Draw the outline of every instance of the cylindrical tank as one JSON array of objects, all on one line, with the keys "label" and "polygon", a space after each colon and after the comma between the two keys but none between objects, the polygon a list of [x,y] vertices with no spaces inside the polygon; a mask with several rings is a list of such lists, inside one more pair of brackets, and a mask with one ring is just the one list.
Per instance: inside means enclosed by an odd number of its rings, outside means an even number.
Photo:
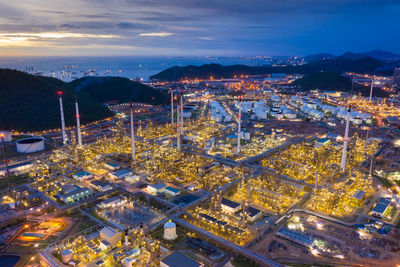
[{"label": "cylindrical tank", "polygon": [[17,150],[20,153],[33,153],[38,152],[44,150],[44,139],[41,137],[35,136],[33,137],[25,138],[20,140],[16,142]]},{"label": "cylindrical tank", "polygon": [[63,255],[61,255],[62,257],[62,261],[63,263],[67,263],[71,261],[73,254],[72,250],[68,249],[64,249],[66,250],[63,250],[61,254]]},{"label": "cylindrical tank", "polygon": [[[5,142],[9,142],[12,141],[12,136],[10,131],[0,131],[0,136],[3,135],[4,140]],[[0,143],[2,142],[2,138],[0,137]]]},{"label": "cylindrical tank", "polygon": [[176,230],[176,226],[174,222],[166,222],[164,225],[164,239],[169,240],[173,240],[177,238]]}]

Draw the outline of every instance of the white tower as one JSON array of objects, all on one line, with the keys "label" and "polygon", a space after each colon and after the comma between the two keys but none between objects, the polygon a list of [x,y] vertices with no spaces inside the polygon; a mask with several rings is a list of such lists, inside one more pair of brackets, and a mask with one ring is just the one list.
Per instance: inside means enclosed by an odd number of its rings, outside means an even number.
[{"label": "white tower", "polygon": [[182,136],[183,134],[183,98],[182,93],[181,91],[180,100],[181,104],[180,108],[181,106],[180,117],[181,115],[180,120],[180,128]]},{"label": "white tower", "polygon": [[131,145],[132,161],[135,162],[135,137],[134,130],[133,113],[133,104],[131,101],[130,108],[130,122],[131,140]]},{"label": "white tower", "polygon": [[171,90],[171,124],[175,123],[174,122],[174,105],[173,96],[174,98],[173,94],[173,90]]},{"label": "white tower", "polygon": [[62,134],[63,144],[66,144],[67,140],[67,137],[65,129],[65,125],[64,114],[63,107],[62,96],[63,92],[62,91],[58,91],[57,93],[59,97],[60,112],[61,118]]},{"label": "white tower", "polygon": [[343,147],[342,155],[341,160],[341,171],[344,172],[345,170],[346,161],[347,147],[349,139],[348,138],[349,131],[350,117],[350,106],[348,109],[347,116],[345,132]]},{"label": "white tower", "polygon": [[370,103],[372,101],[373,87],[374,83],[375,75],[374,75],[371,81],[370,95],[369,99]]},{"label": "white tower", "polygon": [[241,134],[241,117],[242,109],[241,100],[240,98],[239,107],[238,124],[238,129],[237,150],[237,154],[241,153],[240,152],[240,148]]},{"label": "white tower", "polygon": [[181,149],[180,131],[179,117],[180,109],[180,105],[178,105],[177,108],[177,148],[179,152]]},{"label": "white tower", "polygon": [[75,98],[75,102],[76,116],[77,130],[77,134],[78,146],[81,147],[82,145],[81,127],[80,124],[80,117],[78,103],[76,96]]}]

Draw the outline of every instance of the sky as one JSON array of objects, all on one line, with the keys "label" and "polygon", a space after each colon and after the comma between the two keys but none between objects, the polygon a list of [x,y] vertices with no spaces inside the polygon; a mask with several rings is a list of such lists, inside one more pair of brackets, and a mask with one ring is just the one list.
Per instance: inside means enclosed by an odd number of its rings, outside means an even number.
[{"label": "sky", "polygon": [[361,52],[377,49],[400,53],[400,29],[399,25],[400,0],[62,0],[0,0],[0,56],[175,56],[273,56],[306,55],[326,52],[338,55],[346,51]]}]

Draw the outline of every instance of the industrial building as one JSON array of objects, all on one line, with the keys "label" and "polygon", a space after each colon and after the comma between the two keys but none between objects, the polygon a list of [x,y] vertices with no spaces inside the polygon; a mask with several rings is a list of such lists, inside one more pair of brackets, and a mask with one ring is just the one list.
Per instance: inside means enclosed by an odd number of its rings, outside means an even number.
[{"label": "industrial building", "polygon": [[93,177],[93,174],[90,173],[86,171],[82,171],[77,173],[76,173],[72,175],[73,178],[79,181],[81,181],[89,179]]},{"label": "industrial building", "polygon": [[233,214],[240,210],[241,206],[240,204],[230,200],[223,198],[222,197],[221,203],[222,211],[229,214]]},{"label": "industrial building", "polygon": [[168,187],[164,184],[160,184],[162,183],[158,184],[147,185],[147,188],[146,188],[148,192],[152,194],[156,194],[162,192],[164,188]]},{"label": "industrial building", "polygon": [[380,198],[380,199],[375,206],[371,213],[373,216],[377,217],[382,218],[384,214],[390,205],[391,201],[391,198]]},{"label": "industrial building", "polygon": [[310,248],[313,246],[315,239],[312,237],[296,231],[288,229],[289,228],[282,228],[275,234],[277,235],[284,238],[296,243],[304,246]]},{"label": "industrial building", "polygon": [[103,164],[106,169],[107,167],[107,169],[112,171],[116,170],[120,168],[120,165],[115,163],[107,162]]},{"label": "industrial building", "polygon": [[97,205],[101,208],[105,208],[118,207],[125,205],[127,203],[127,199],[124,197],[122,197],[116,196],[103,201],[99,204]]},{"label": "industrial building", "polygon": [[[25,162],[9,166],[8,165],[9,173],[12,175],[19,175],[27,173],[31,170],[34,165],[33,162],[29,161]],[[4,167],[2,168],[0,168],[0,176],[5,176],[6,174],[6,168]]]},{"label": "industrial building", "polygon": [[109,184],[100,180],[93,180],[95,181],[91,181],[90,184],[97,190],[103,192],[107,191],[112,189],[112,186]]},{"label": "industrial building", "polygon": [[132,175],[134,173],[130,170],[126,169],[120,169],[118,170],[117,170],[109,174],[110,178],[117,180],[123,179],[127,177]]},{"label": "industrial building", "polygon": [[76,185],[68,185],[70,184],[66,185],[62,188],[62,191],[57,193],[58,196],[63,202],[68,203],[74,202],[80,200],[81,200],[89,196],[93,193],[89,188],[84,187],[82,188]]},{"label": "industrial building", "polygon": [[115,247],[117,243],[121,240],[121,233],[113,228],[109,227],[104,227],[100,232],[100,237],[105,241],[113,248]]},{"label": "industrial building", "polygon": [[163,192],[164,193],[171,196],[176,196],[180,194],[181,192],[180,190],[173,187],[168,186],[166,187],[162,190]]}]

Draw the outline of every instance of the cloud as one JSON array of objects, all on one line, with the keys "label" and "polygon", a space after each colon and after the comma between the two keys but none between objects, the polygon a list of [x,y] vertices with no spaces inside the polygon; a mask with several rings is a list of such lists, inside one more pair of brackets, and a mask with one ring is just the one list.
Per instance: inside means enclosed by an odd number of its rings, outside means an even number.
[{"label": "cloud", "polygon": [[140,33],[139,36],[158,37],[166,37],[174,35],[173,33],[165,32],[153,32],[149,33]]}]

